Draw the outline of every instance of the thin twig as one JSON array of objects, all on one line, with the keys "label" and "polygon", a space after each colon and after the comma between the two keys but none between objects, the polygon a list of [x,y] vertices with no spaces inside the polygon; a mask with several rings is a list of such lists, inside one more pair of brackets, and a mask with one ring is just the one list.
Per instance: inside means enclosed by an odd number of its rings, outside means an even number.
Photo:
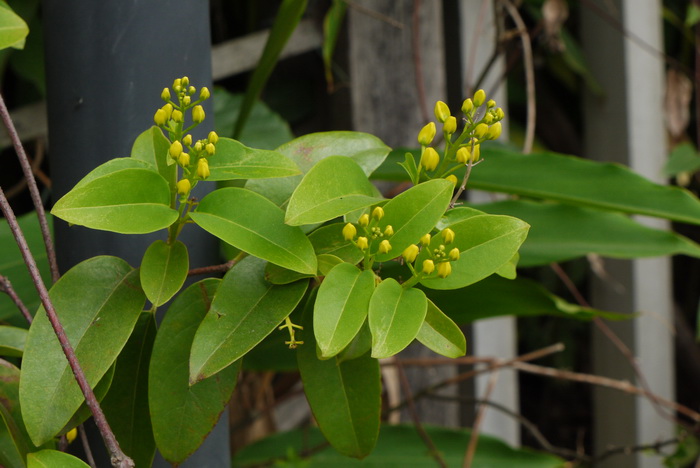
[{"label": "thin twig", "polygon": [[652,443],[630,446],[611,447],[599,455],[595,456],[592,460],[592,463],[597,463],[612,456],[621,454],[628,455],[637,452],[647,452],[652,451],[658,454],[661,454],[661,449],[666,446],[678,444],[681,440],[678,436],[673,438]]},{"label": "thin twig", "polygon": [[32,322],[33,318],[30,312],[21,299],[16,293],[12,286],[11,282],[7,277],[0,275],[0,292],[3,292],[8,295],[18,308],[30,325]]},{"label": "thin twig", "polygon": [[[441,357],[433,358],[429,357],[421,358],[401,358],[400,365],[407,367],[430,367],[444,365],[467,365],[481,363],[492,363],[495,359],[491,357],[464,356],[460,358],[445,358]],[[380,366],[395,366],[399,364],[394,360],[380,360]]]},{"label": "thin twig", "polygon": [[[454,195],[450,202],[449,207],[450,209],[454,208],[457,201],[463,192],[465,191],[472,168],[477,164],[478,164],[482,161],[478,161],[475,163],[469,161],[466,166],[466,171],[460,186]],[[472,150],[473,152],[473,145]]]},{"label": "thin twig", "polygon": [[205,274],[218,273],[225,273],[248,255],[242,251],[234,258],[223,264],[209,266],[192,269],[188,271],[188,276],[193,276]]},{"label": "thin twig", "polygon": [[79,435],[83,448],[88,463],[91,468],[97,468],[89,443],[85,429],[83,424],[78,425],[78,431]]},{"label": "thin twig", "polygon": [[403,392],[405,394],[409,413],[418,433],[426,445],[431,455],[436,461],[440,467],[447,468],[447,464],[432,440],[423,427],[415,405],[411,388],[401,362],[396,358],[396,367]]},{"label": "thin twig", "polygon": [[516,7],[512,4],[510,0],[500,0],[508,12],[516,26],[522,42],[523,55],[526,81],[527,103],[527,117],[525,139],[523,147],[523,152],[527,154],[531,152],[533,147],[535,134],[536,120],[535,82],[533,52],[529,34],[526,26],[521,16]]},{"label": "thin twig", "polygon": [[355,1],[349,0],[343,0],[349,7],[354,9],[359,12],[384,22],[398,29],[404,29],[404,24],[388,16],[371,9],[359,4]]},{"label": "thin twig", "polygon": [[53,328],[78,384],[93,415],[96,424],[102,436],[110,455],[113,466],[120,468],[129,468],[134,467],[133,461],[122,452],[90,385],[77,359],[74,349],[69,341],[48,294],[48,290],[44,284],[35,260],[30,250],[12,209],[1,187],[0,189],[0,208],[14,236],[45,310],[50,323]]},{"label": "thin twig", "polygon": [[32,201],[36,210],[46,250],[53,282],[54,283],[59,279],[60,275],[57,263],[54,247],[41,197],[29,162],[21,141],[5,103],[3,96],[0,93],[0,116],[7,130],[17,155],[30,191]]},{"label": "thin twig", "polygon": [[[467,449],[465,452],[463,463],[463,468],[471,468],[471,467],[478,443],[479,433],[485,414],[488,405],[479,404],[476,417],[471,432]],[[485,400],[489,400],[494,390],[499,376],[499,372],[495,370],[489,377],[486,390],[483,399]]]},{"label": "thin twig", "polygon": [[422,122],[426,124],[430,119],[427,106],[421,54],[420,43],[420,16],[421,0],[414,0],[412,15],[412,33],[411,37],[413,60],[414,64],[416,88],[421,116]]}]

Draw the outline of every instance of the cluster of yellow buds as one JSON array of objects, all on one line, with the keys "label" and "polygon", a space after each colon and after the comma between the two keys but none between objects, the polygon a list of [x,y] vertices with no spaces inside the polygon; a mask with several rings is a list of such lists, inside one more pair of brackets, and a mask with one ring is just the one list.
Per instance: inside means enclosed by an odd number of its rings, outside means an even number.
[{"label": "cluster of yellow buds", "polygon": [[154,116],[154,121],[157,126],[162,127],[171,132],[175,131],[182,130],[185,119],[186,112],[191,109],[191,116],[193,124],[191,128],[202,122],[205,118],[205,113],[201,103],[206,100],[212,95],[207,87],[202,87],[199,92],[199,96],[194,102],[192,99],[193,95],[197,92],[196,88],[190,84],[188,77],[182,77],[174,80],[172,87],[176,100],[172,99],[170,88],[164,88],[161,94],[161,99],[165,101],[165,105],[158,109]]},{"label": "cluster of yellow buds", "polygon": [[364,252],[368,252],[371,242],[376,239],[380,239],[376,254],[384,254],[389,252],[393,249],[388,238],[394,234],[394,228],[390,225],[386,225],[383,229],[378,226],[379,221],[384,217],[384,211],[382,207],[378,206],[372,210],[371,215],[367,213],[361,215],[358,220],[357,224],[363,232],[361,236],[357,236],[358,232],[358,228],[352,223],[347,223],[343,228],[342,233],[345,240],[353,242],[354,245]]},{"label": "cluster of yellow buds", "polygon": [[427,250],[430,258],[423,260],[420,271],[417,272],[413,264],[422,249],[429,249],[432,239],[431,233],[426,234],[420,238],[419,245],[413,244],[404,249],[402,256],[404,260],[413,274],[416,280],[425,278],[436,272],[438,277],[444,278],[451,274],[452,268],[450,262],[460,259],[460,253],[459,249],[455,247],[449,250],[446,246],[454,242],[455,234],[453,230],[449,228],[445,228],[440,233],[442,243],[438,247],[431,250]]}]

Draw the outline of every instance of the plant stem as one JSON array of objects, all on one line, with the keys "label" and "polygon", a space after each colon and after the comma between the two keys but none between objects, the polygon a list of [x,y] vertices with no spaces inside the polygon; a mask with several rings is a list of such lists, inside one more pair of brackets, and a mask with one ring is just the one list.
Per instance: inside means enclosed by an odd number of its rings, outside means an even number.
[{"label": "plant stem", "polygon": [[0,275],[0,291],[1,291],[7,294],[19,309],[22,314],[30,325],[32,322],[33,318],[31,314],[28,309],[16,293],[13,288],[11,283],[7,277]]},{"label": "plant stem", "polygon": [[23,146],[1,93],[0,96],[0,116],[7,130],[14,147],[30,192],[31,198],[36,210],[39,221],[40,227],[46,250],[53,282],[54,283],[59,279],[60,275],[57,263],[55,251],[48,225],[46,215],[36,181],[34,177],[32,169],[25,152]]},{"label": "plant stem", "polygon": [[58,317],[42,279],[35,260],[30,250],[12,209],[1,187],[0,189],[0,208],[10,227],[40,297],[50,323],[53,328],[77,382],[93,415],[96,424],[104,440],[111,457],[112,465],[119,468],[134,468],[134,462],[122,452],[90,385],[79,363],[73,348]]}]

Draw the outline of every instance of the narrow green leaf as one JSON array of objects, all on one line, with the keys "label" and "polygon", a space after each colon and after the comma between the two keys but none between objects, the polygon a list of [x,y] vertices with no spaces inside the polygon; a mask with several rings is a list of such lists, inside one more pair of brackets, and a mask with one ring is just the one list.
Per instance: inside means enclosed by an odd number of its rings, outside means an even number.
[{"label": "narrow green leaf", "polygon": [[[456,289],[472,284],[491,275],[510,262],[527,236],[529,225],[522,220],[508,216],[488,215],[472,216],[449,227],[455,232],[455,241],[445,247],[446,252],[453,248],[458,248],[460,252],[459,260],[451,262],[452,273],[444,279],[434,276],[421,280],[421,284],[433,289]],[[432,240],[429,249],[434,252],[443,242],[440,235],[435,235]],[[415,264],[420,265],[428,256],[428,249],[423,249]]]},{"label": "narrow green leaf", "polygon": [[187,248],[182,242],[178,241],[168,244],[161,240],[155,240],[148,248],[145,253],[141,264],[140,273],[141,284],[146,296],[153,305],[160,306],[172,298],[181,288],[186,278],[189,267],[189,260]]},{"label": "narrow green leaf", "polygon": [[350,158],[343,156],[331,156],[322,160],[306,173],[290,198],[284,222],[291,225],[297,225],[321,223],[382,201],[384,199],[375,197],[375,189],[359,165]]},{"label": "narrow green leaf", "polygon": [[190,349],[197,329],[207,312],[221,280],[210,278],[194,284],[178,295],[170,307],[156,335],[150,362],[148,384],[149,405],[154,436],[158,450],[169,463],[178,464],[191,455],[202,443],[217,422],[235,388],[240,362],[228,367],[215,376],[190,386],[188,366]]},{"label": "narrow green leaf", "polygon": [[81,460],[72,455],[55,450],[46,449],[34,453],[28,454],[27,458],[28,468],[54,468],[58,467],[65,468],[89,468],[89,466]]},{"label": "narrow green leaf", "polygon": [[199,226],[228,243],[246,252],[286,268],[303,273],[315,274],[317,270],[317,260],[311,244],[299,227],[284,225],[284,212],[264,197],[249,190],[240,188],[223,188],[215,191],[204,197],[196,211],[190,215]]},{"label": "narrow green leaf", "polygon": [[274,285],[265,281],[264,277],[265,261],[251,257],[247,257],[228,272],[225,276],[215,295],[209,311],[194,335],[189,364],[191,382],[198,382],[217,373],[242,357],[276,328],[294,309],[302,298],[309,282],[301,281],[287,285]]},{"label": "narrow green leaf", "polygon": [[337,451],[346,456],[362,458],[368,455],[375,446],[379,431],[381,402],[381,387],[379,363],[367,354],[359,358],[342,362],[335,358],[327,360],[319,360],[316,354],[312,315],[309,304],[304,314],[303,345],[297,350],[298,364],[306,396],[315,418],[325,437]]},{"label": "narrow green leaf", "polygon": [[178,218],[178,212],[170,207],[170,189],[168,183],[157,173],[147,169],[130,168],[117,171],[94,179],[89,182],[74,189],[57,201],[52,210],[52,214],[72,224],[82,225],[93,229],[104,230],[127,234],[144,234],[168,227]]},{"label": "narrow green leaf", "polygon": [[412,153],[406,151],[405,155],[405,159],[403,162],[397,163],[405,169],[413,185],[418,185],[420,181],[418,168],[416,164],[415,159]]},{"label": "narrow green leaf", "polygon": [[333,90],[332,58],[347,8],[347,4],[341,0],[333,0],[333,1],[324,18],[323,27],[324,38],[322,48],[322,54],[327,85],[329,90]]},{"label": "narrow green leaf", "polygon": [[174,184],[176,179],[177,165],[171,163],[173,162],[168,153],[170,142],[159,127],[153,126],[137,137],[132,147],[131,154],[131,158],[147,162],[151,166],[157,169],[157,172],[168,182]]},{"label": "narrow green leaf", "polygon": [[22,357],[27,336],[28,330],[23,328],[8,326],[0,326],[0,356],[15,357]]},{"label": "narrow green leaf", "polygon": [[[451,182],[444,179],[435,179],[413,187],[392,199],[383,207],[385,215],[380,222],[380,227],[383,231],[388,224],[393,227],[394,233],[389,239],[392,249],[389,253],[379,254],[375,257],[375,261],[382,262],[399,256],[403,250],[411,244],[417,243],[421,236],[430,232],[445,212],[452,196],[454,186]],[[374,253],[378,248],[379,242],[374,241],[371,248]]]},{"label": "narrow green leaf", "polygon": [[[101,256],[89,259],[77,265],[67,272],[50,290],[50,297],[89,382],[94,387],[110,368],[128,339],[145,302],[145,297],[139,285],[139,274],[124,261],[115,257]],[[40,308],[30,328],[22,363],[22,377],[20,385],[20,395],[23,417],[29,434],[36,445],[40,445],[49,440],[63,428],[84,400],[57,339],[44,311]]]},{"label": "narrow green leaf", "polygon": [[221,137],[217,143],[215,156],[208,159],[211,174],[208,180],[215,181],[221,181],[239,179],[277,178],[301,174],[295,163],[287,157],[275,151],[264,150],[248,148],[236,140]]},{"label": "narrow green leaf", "polygon": [[414,288],[404,289],[394,278],[387,278],[378,285],[370,299],[368,319],[370,330],[372,334],[372,357],[383,358],[392,356],[407,347],[418,334],[427,313],[427,299],[423,291]]},{"label": "narrow green leaf", "polygon": [[325,359],[335,356],[348,346],[360,330],[367,316],[370,300],[374,291],[375,275],[371,270],[360,270],[356,267],[348,263],[340,263],[331,270],[322,282],[317,295],[314,308],[314,331],[321,358]]},{"label": "narrow green leaf", "polygon": [[156,449],[152,431],[148,401],[148,371],[151,353],[156,333],[155,317],[152,313],[144,312],[140,316],[132,334],[117,360],[115,372],[110,388],[101,405],[122,450],[134,460],[136,466],[151,466]]},{"label": "narrow green leaf", "polygon": [[427,313],[424,321],[416,337],[417,340],[433,351],[446,357],[455,358],[466,355],[466,339],[464,335],[457,325],[436,306],[432,301],[428,300]]},{"label": "narrow green leaf", "polygon": [[23,19],[15,13],[5,4],[0,10],[0,49],[4,49],[9,47],[22,48],[24,43],[24,41],[29,32],[29,28]]}]

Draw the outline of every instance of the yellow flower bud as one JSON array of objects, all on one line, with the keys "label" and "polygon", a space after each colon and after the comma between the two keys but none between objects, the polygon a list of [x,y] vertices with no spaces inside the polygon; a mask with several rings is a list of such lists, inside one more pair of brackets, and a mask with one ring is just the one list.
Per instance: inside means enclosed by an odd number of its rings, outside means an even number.
[{"label": "yellow flower bud", "polygon": [[382,207],[378,206],[374,208],[372,212],[372,217],[379,221],[380,220],[382,219],[384,215],[384,211]]},{"label": "yellow flower bud", "polygon": [[480,145],[476,143],[470,153],[470,161],[471,163],[475,163],[479,161],[480,157]]},{"label": "yellow flower bud", "polygon": [[358,221],[361,226],[366,227],[369,223],[369,215],[365,213],[366,214],[361,215]]},{"label": "yellow flower bud", "polygon": [[479,123],[474,130],[474,134],[480,139],[484,137],[488,131],[488,125],[484,123]]},{"label": "yellow flower bud", "polygon": [[205,118],[205,113],[203,107],[200,105],[198,105],[193,108],[192,113],[192,121],[195,123],[201,123]]},{"label": "yellow flower bud", "polygon": [[440,278],[444,278],[448,276],[451,272],[452,268],[450,263],[448,262],[438,263],[437,269],[438,275]]},{"label": "yellow flower bud", "polygon": [[202,87],[200,91],[199,99],[203,101],[204,100],[208,99],[210,96],[210,92],[208,88],[206,87]]},{"label": "yellow flower bud", "polygon": [[446,177],[446,180],[448,180],[453,183],[452,184],[456,186],[457,182],[458,184],[458,179],[454,174],[450,174],[450,175]]},{"label": "yellow flower bud", "polygon": [[197,163],[197,174],[200,178],[205,179],[210,176],[210,171],[209,167],[208,162],[205,158],[200,158]]},{"label": "yellow flower bud", "polygon": [[215,145],[218,141],[219,138],[217,133],[213,131],[210,131],[208,135],[208,142],[213,144]]},{"label": "yellow flower bud", "polygon": [[392,248],[392,247],[389,241],[385,239],[381,241],[379,245],[378,252],[380,254],[384,254],[389,252]]},{"label": "yellow flower bud", "polygon": [[173,112],[173,108],[172,104],[168,103],[161,108],[165,111],[166,115],[166,120],[171,118],[172,112]]},{"label": "yellow flower bud", "polygon": [[189,166],[190,162],[190,155],[187,153],[185,153],[184,152],[179,155],[178,160],[178,164],[179,162],[180,166],[185,167]]},{"label": "yellow flower bud", "polygon": [[473,97],[473,103],[475,107],[478,107],[482,105],[486,99],[486,94],[484,90],[482,89],[478,89],[480,90],[476,91]]},{"label": "yellow flower bud", "polygon": [[465,115],[469,115],[473,109],[474,108],[474,104],[472,100],[473,99],[467,98],[463,103],[462,107],[462,111]]},{"label": "yellow flower bud", "polygon": [[183,121],[183,115],[181,111],[179,110],[173,110],[172,115],[172,120],[173,120],[178,123],[184,122]]},{"label": "yellow flower bud", "polygon": [[483,119],[482,119],[484,123],[489,124],[491,124],[494,120],[494,116],[490,113],[486,113],[488,114],[484,115]]},{"label": "yellow flower bud", "polygon": [[165,124],[167,118],[166,113],[163,109],[158,109],[155,114],[154,117],[154,121],[156,125],[161,126]]},{"label": "yellow flower bud", "polygon": [[431,147],[427,147],[424,151],[420,161],[420,165],[424,167],[426,170],[431,171],[436,169],[438,165],[440,160],[439,155],[435,149]]},{"label": "yellow flower bud", "polygon": [[420,238],[420,242],[423,246],[427,246],[430,244],[431,240],[431,236],[429,233],[424,235]]},{"label": "yellow flower bud", "polygon": [[486,104],[488,109],[494,108],[496,104],[495,100],[491,99]]},{"label": "yellow flower bud", "polygon": [[490,126],[488,131],[487,133],[487,137],[492,140],[498,139],[502,132],[502,125],[500,121],[499,121]]},{"label": "yellow flower bud", "polygon": [[211,156],[215,154],[215,145],[211,143],[207,143],[205,147],[205,149],[208,155]]},{"label": "yellow flower bud", "polygon": [[431,274],[434,271],[435,267],[433,260],[429,259],[427,259],[423,261],[423,266],[422,271],[427,275]]},{"label": "yellow flower bud", "polygon": [[436,132],[436,127],[434,122],[430,122],[423,127],[419,133],[418,138],[418,142],[423,146],[428,146],[433,140],[435,136]]},{"label": "yellow flower bud", "polygon": [[77,428],[74,428],[72,429],[66,433],[66,439],[68,443],[69,444],[73,442],[76,438],[78,433]]},{"label": "yellow flower bud", "polygon": [[352,223],[347,223],[343,228],[342,233],[345,240],[352,240],[355,236],[357,232],[356,228],[355,227]]},{"label": "yellow flower bud", "polygon": [[183,105],[185,106],[189,106],[191,102],[191,100],[190,96],[184,96],[182,100]]},{"label": "yellow flower bud", "polygon": [[443,125],[443,131],[449,135],[450,135],[454,134],[457,128],[457,122],[455,117],[453,116],[449,116]]},{"label": "yellow flower bud", "polygon": [[188,87],[189,85],[189,78],[186,76],[181,78],[180,83],[182,87]]},{"label": "yellow flower bud", "polygon": [[403,251],[402,255],[406,262],[411,263],[415,260],[419,252],[419,249],[417,245],[413,244],[409,246]]},{"label": "yellow flower bud", "polygon": [[161,98],[162,100],[167,102],[171,97],[169,88],[164,88],[161,94]]},{"label": "yellow flower bud", "polygon": [[384,235],[388,237],[393,235],[394,234],[394,230],[392,226],[391,225],[387,225],[384,231]]},{"label": "yellow flower bud", "polygon": [[187,146],[191,146],[192,142],[192,136],[191,134],[187,134],[182,140],[183,144]]},{"label": "yellow flower bud", "polygon": [[452,261],[455,261],[459,259],[460,257],[460,253],[459,249],[455,247],[456,248],[451,249],[448,255],[449,255],[449,259]]},{"label": "yellow flower bud", "polygon": [[461,164],[466,164],[470,157],[471,156],[469,148],[466,146],[462,146],[457,150],[456,157],[456,161]]},{"label": "yellow flower bud", "polygon": [[183,195],[185,195],[189,193],[191,189],[191,183],[188,179],[184,178],[186,179],[181,179],[177,184],[177,190],[178,194]]},{"label": "yellow flower bud", "polygon": [[170,146],[169,151],[170,156],[174,159],[177,159],[183,151],[183,147],[180,141],[175,140]]},{"label": "yellow flower bud", "polygon": [[504,117],[504,112],[502,108],[497,108],[495,111],[495,115],[497,119],[498,120],[502,120]]},{"label": "yellow flower bud", "polygon": [[445,244],[449,244],[453,242],[455,237],[455,234],[453,230],[449,228],[446,228],[441,231],[441,236]]},{"label": "yellow flower bud", "polygon": [[191,95],[192,95],[196,92],[196,88],[193,86],[189,86],[188,90],[188,94]]},{"label": "yellow flower bud", "polygon": [[366,250],[368,247],[368,241],[367,237],[365,237],[361,236],[360,238],[359,236],[356,242],[356,246],[361,250]]},{"label": "yellow flower bud", "polygon": [[434,113],[436,118],[439,122],[443,123],[451,116],[449,108],[445,102],[441,101],[437,101],[434,108]]},{"label": "yellow flower bud", "polygon": [[195,144],[194,149],[196,153],[198,153],[202,151],[202,145],[201,141],[197,141]]}]

